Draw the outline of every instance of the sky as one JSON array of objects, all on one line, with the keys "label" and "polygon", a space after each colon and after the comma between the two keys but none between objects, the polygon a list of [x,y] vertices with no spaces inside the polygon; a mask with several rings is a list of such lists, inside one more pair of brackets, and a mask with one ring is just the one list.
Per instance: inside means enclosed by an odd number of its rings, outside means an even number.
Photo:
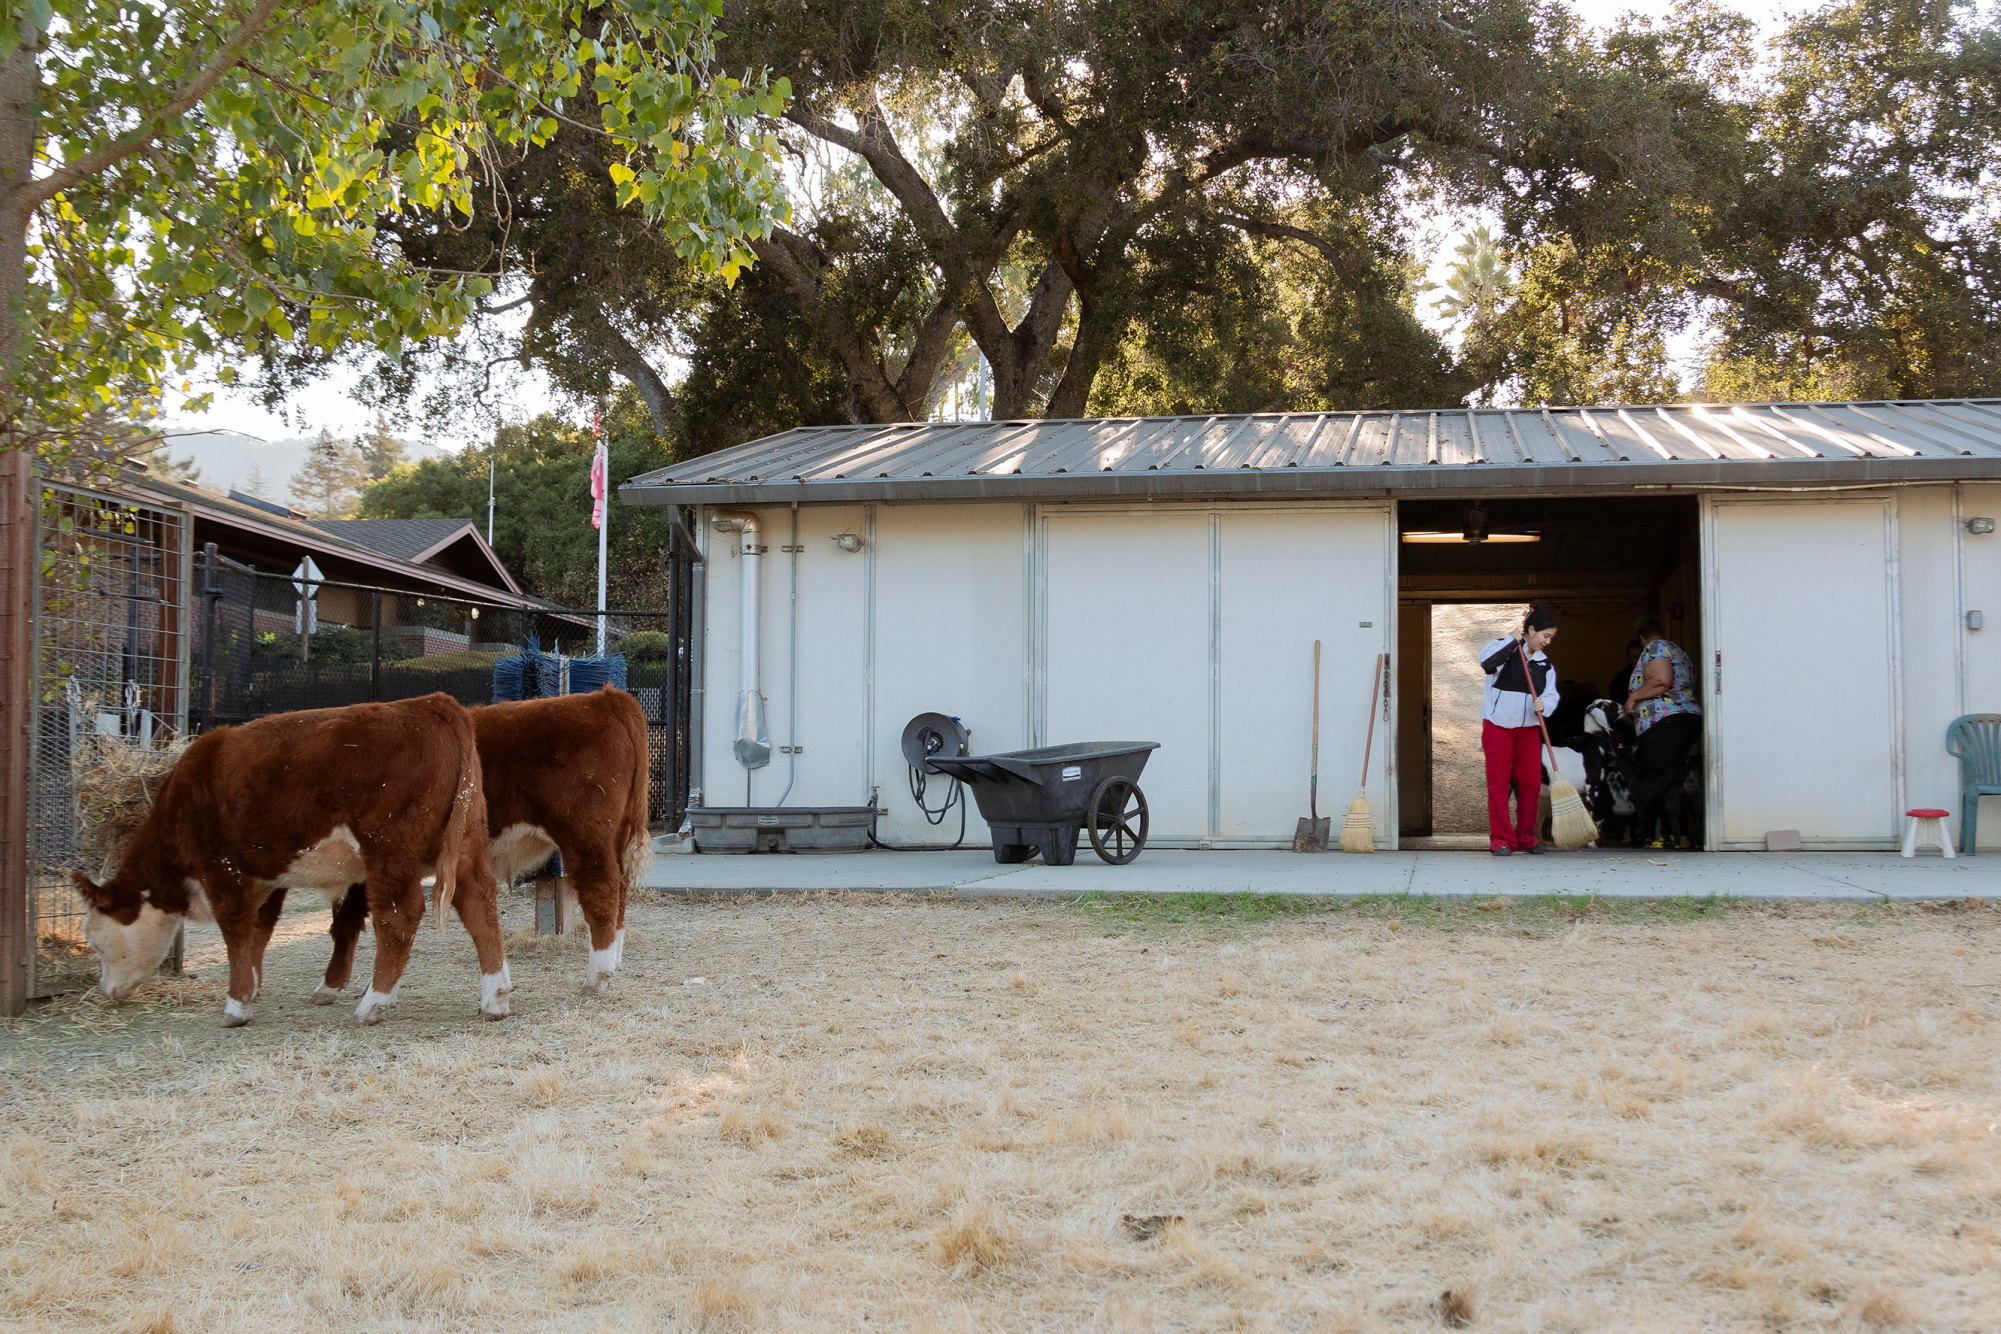
[{"label": "sky", "polygon": [[[354,397],[358,375],[341,371],[301,390],[289,399],[283,416],[265,410],[241,393],[217,386],[211,410],[201,414],[169,414],[169,432],[228,431],[268,440],[315,435],[323,426],[342,436],[359,435],[374,419],[374,411]],[[494,397],[510,419],[517,420],[545,411],[570,412],[557,399],[542,373],[505,362],[493,368]],[[1672,0],[1570,0],[1571,7],[1594,25],[1606,26],[1621,14],[1632,12],[1663,20],[1673,12]],[[1456,216],[1425,220],[1427,229],[1441,235],[1428,275],[1433,283],[1443,280],[1459,238],[1482,219]],[[1804,3],[1778,4],[1765,0],[1740,0],[1733,7],[1756,20],[1768,36],[1782,24],[1785,17],[1815,7]],[[453,450],[490,434],[492,422],[483,414],[468,414],[462,426],[430,437],[430,443]],[[1685,337],[1672,350],[1678,362],[1692,364],[1701,340],[1698,332]],[[1420,299],[1420,317],[1437,327],[1429,297]]]}]

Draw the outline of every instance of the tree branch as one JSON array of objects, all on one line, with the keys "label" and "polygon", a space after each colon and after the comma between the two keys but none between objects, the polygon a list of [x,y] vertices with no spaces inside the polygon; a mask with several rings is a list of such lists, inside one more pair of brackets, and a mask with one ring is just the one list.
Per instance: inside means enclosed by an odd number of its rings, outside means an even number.
[{"label": "tree branch", "polygon": [[947,293],[933,308],[920,328],[903,371],[896,384],[897,395],[906,404],[928,402],[932,385],[951,347],[952,336],[960,320],[960,303],[952,293]]},{"label": "tree branch", "polygon": [[596,308],[596,323],[612,361],[618,370],[634,387],[648,407],[657,429],[664,437],[670,431],[674,413],[674,396],[664,381],[640,352],[613,324],[600,306]]},{"label": "tree branch", "polygon": [[148,114],[145,128],[70,161],[48,175],[19,185],[15,208],[32,209],[156,141],[165,131],[167,123],[195,107],[241,59],[244,52],[267,25],[282,0],[259,0],[234,33],[193,78],[159,108]]}]

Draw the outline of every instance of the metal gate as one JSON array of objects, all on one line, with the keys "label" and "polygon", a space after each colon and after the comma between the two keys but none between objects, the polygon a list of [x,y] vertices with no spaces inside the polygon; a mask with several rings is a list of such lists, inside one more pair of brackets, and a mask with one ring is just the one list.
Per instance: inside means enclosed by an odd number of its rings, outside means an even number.
[{"label": "metal gate", "polygon": [[184,626],[190,528],[184,513],[67,485],[41,481],[34,493],[34,562],[27,801],[28,916],[33,939],[28,989],[32,998],[91,984],[97,968],[83,935],[85,907],[67,880],[70,869],[84,869],[76,839],[72,755],[82,737],[95,732],[144,746],[160,746],[185,733],[188,638]]}]

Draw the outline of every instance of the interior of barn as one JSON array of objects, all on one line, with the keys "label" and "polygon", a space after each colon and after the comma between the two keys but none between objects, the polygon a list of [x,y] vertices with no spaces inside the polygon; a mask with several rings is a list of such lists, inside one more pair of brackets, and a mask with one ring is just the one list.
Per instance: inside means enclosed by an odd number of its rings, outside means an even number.
[{"label": "interior of barn", "polygon": [[[1547,654],[1558,670],[1563,703],[1551,723],[1557,740],[1584,727],[1584,709],[1598,698],[1625,698],[1612,687],[1631,667],[1636,621],[1648,613],[1662,620],[1667,637],[1702,662],[1698,507],[1693,497],[1515,498],[1404,501],[1399,507],[1398,729],[1398,820],[1402,845],[1455,847],[1488,833],[1479,721],[1483,678],[1476,659],[1480,646],[1513,630],[1532,601],[1554,612],[1560,629]],[[1630,831],[1607,830],[1610,842]],[[1699,772],[1699,747],[1689,764]]]}]

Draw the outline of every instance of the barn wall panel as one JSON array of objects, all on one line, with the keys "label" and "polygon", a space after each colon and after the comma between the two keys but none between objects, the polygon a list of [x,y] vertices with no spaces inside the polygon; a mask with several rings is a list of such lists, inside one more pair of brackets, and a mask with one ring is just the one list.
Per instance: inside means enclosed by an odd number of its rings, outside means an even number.
[{"label": "barn wall panel", "polygon": [[[861,555],[841,552],[830,539],[840,532],[862,532],[866,517],[862,506],[800,509],[798,725],[794,728],[790,705],[791,589],[791,510],[784,508],[754,510],[762,524],[759,611],[760,682],[773,749],[772,762],[748,776],[749,805],[775,805],[791,778],[791,758],[778,748],[795,743],[803,747],[789,806],[865,804],[866,696],[863,603],[866,563]],[[739,684],[739,625],[742,575],[736,535],[709,532],[705,579],[703,762],[704,803],[713,806],[746,804],[746,772],[732,754]]]},{"label": "barn wall panel", "polygon": [[1957,764],[1944,749],[1946,728],[1960,712],[1959,664],[1964,640],[1962,594],[1957,575],[1958,531],[1951,487],[1904,489],[1897,495],[1904,687],[1905,805],[1957,808]]},{"label": "barn wall panel", "polygon": [[[958,812],[933,826],[919,814],[899,745],[904,726],[918,713],[935,711],[959,717],[970,730],[974,754],[1013,750],[1030,745],[1023,681],[1027,661],[1023,506],[1014,504],[965,506],[879,506],[875,518],[875,782],[880,791],[880,837],[892,843],[948,843],[958,836]],[[975,804],[967,802],[966,842],[983,847],[990,841]],[[949,782],[933,776],[923,796],[934,811],[949,797]]]},{"label": "barn wall panel", "polygon": [[1190,846],[1212,837],[1213,669],[1212,516],[1205,510],[1162,507],[1139,510],[1053,509],[1045,512],[1042,739],[1048,745],[1088,741],[1158,741],[1139,782],[1150,804],[1153,841]]},{"label": "barn wall panel", "polygon": [[1712,849],[1761,848],[1769,831],[1797,829],[1808,848],[1877,848],[1895,846],[1901,830],[1901,641],[1895,631],[1898,609],[1896,500],[1863,496],[1791,500],[1706,498],[1705,513],[1706,614],[1709,618],[1708,696],[1709,832]]},{"label": "barn wall panel", "polygon": [[1220,768],[1220,836],[1290,846],[1296,818],[1306,813],[1311,757],[1313,641],[1322,640],[1319,813],[1340,818],[1356,795],[1373,717],[1375,738],[1369,765],[1370,808],[1378,846],[1391,847],[1391,787],[1385,780],[1394,746],[1381,688],[1370,694],[1377,662],[1389,643],[1394,575],[1387,567],[1390,518],[1386,507],[1238,512],[1221,515]]}]

